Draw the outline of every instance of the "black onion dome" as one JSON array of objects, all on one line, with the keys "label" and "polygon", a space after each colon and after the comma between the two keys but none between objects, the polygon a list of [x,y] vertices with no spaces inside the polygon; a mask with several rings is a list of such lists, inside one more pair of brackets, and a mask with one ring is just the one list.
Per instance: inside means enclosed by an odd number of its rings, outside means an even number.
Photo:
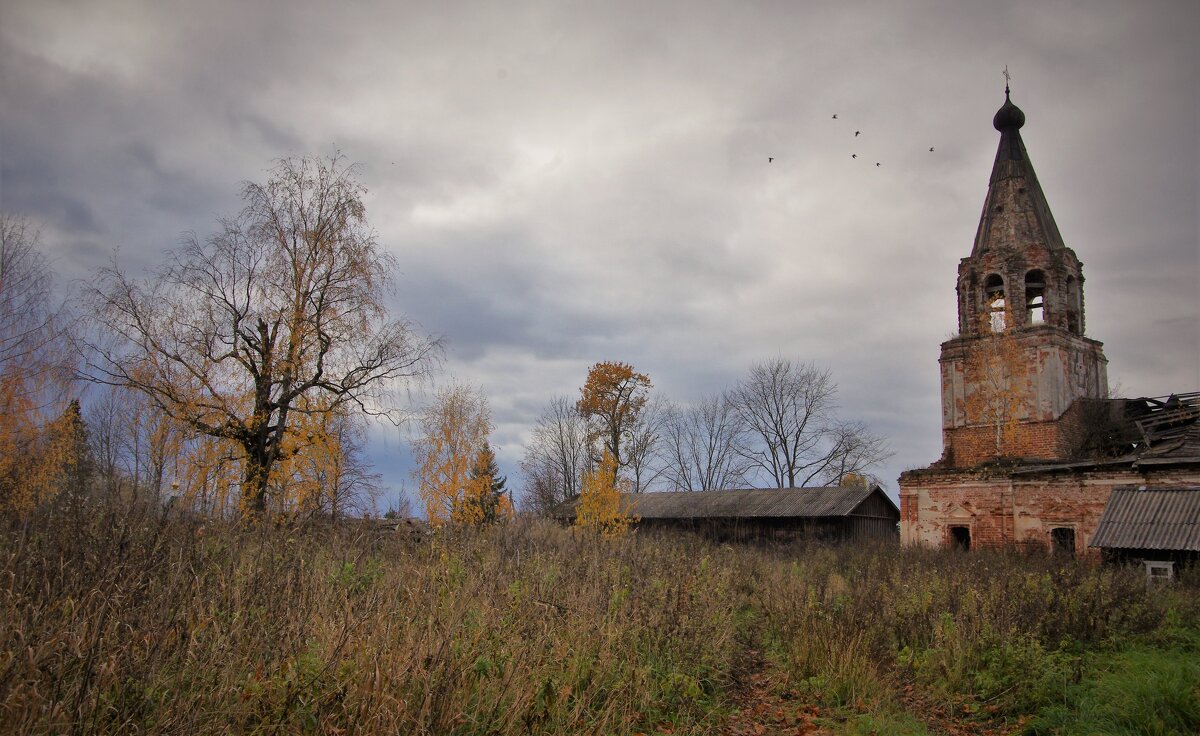
[{"label": "black onion dome", "polygon": [[1025,116],[1022,110],[1011,102],[1008,91],[1006,89],[1006,100],[1004,104],[998,111],[994,117],[993,122],[994,128],[999,131],[1003,131],[1007,129],[1019,129],[1025,124]]}]

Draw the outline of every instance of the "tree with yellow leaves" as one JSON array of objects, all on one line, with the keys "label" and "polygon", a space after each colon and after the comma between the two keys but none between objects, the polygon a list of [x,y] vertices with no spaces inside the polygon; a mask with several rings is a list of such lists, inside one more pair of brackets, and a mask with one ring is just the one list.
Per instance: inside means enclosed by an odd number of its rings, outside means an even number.
[{"label": "tree with yellow leaves", "polygon": [[203,514],[221,516],[227,511],[240,512],[241,498],[238,493],[240,480],[240,470],[243,464],[240,447],[230,440],[199,433],[194,433],[181,448],[178,460],[178,476],[172,487],[185,505]]},{"label": "tree with yellow leaves", "polygon": [[65,493],[81,498],[90,494],[94,467],[85,427],[77,400],[72,400],[61,415],[43,426],[28,423],[29,412],[23,417],[6,416],[0,424],[0,511],[26,515],[40,504]]},{"label": "tree with yellow leaves", "polygon": [[306,397],[321,396],[330,410],[348,408],[391,415],[386,388],[426,374],[435,365],[440,343],[419,333],[409,321],[389,317],[384,298],[396,263],[378,244],[365,218],[364,190],[353,169],[337,154],[329,159],[307,158],[281,160],[265,184],[248,183],[243,190],[244,208],[238,216],[221,221],[219,232],[204,242],[193,237],[144,281],[132,278],[114,266],[100,271],[86,299],[103,341],[93,341],[89,369],[92,380],[131,388],[144,394],[160,411],[197,432],[238,446],[241,465],[239,485],[243,513],[253,518],[266,512],[273,468],[284,456],[295,413]]},{"label": "tree with yellow leaves", "polygon": [[285,452],[274,473],[273,484],[277,486],[277,495],[283,508],[305,516],[324,514],[336,519],[352,511],[365,512],[373,509],[380,490],[380,476],[370,471],[361,453],[361,446],[365,440],[365,431],[360,419],[344,409],[332,409],[318,403],[304,406],[286,437]]},{"label": "tree with yellow leaves", "polygon": [[55,419],[70,409],[66,402],[73,367],[69,349],[68,321],[52,302],[52,273],[38,246],[38,234],[23,217],[0,213],[0,511],[25,515],[61,488],[56,461],[51,455],[58,434]]},{"label": "tree with yellow leaves", "polygon": [[606,449],[597,465],[585,473],[576,511],[575,525],[583,529],[591,529],[606,537],[622,536],[637,519],[622,499],[622,493],[628,493],[628,483],[618,478],[616,458]]},{"label": "tree with yellow leaves", "polygon": [[844,474],[838,483],[838,487],[853,489],[866,489],[871,487],[871,479],[864,474],[852,471]]},{"label": "tree with yellow leaves", "polygon": [[45,463],[47,480],[54,485],[52,495],[69,494],[82,498],[91,495],[95,472],[95,467],[87,429],[83,419],[79,401],[71,400],[63,414],[46,427]]},{"label": "tree with yellow leaves", "polygon": [[494,452],[489,444],[485,443],[478,451],[469,473],[472,482],[463,497],[456,501],[452,516],[458,522],[472,525],[489,524],[512,517],[514,513],[513,505],[506,493],[507,478],[500,475]]},{"label": "tree with yellow leaves", "polygon": [[493,477],[490,473],[477,471],[480,453],[488,446],[488,437],[492,428],[490,410],[483,394],[471,386],[455,384],[437,392],[433,402],[423,411],[420,420],[420,436],[413,442],[413,452],[416,465],[413,474],[430,523],[437,525],[448,523],[475,524],[483,523],[502,510],[494,507],[491,500]]},{"label": "tree with yellow leaves", "polygon": [[629,462],[623,453],[624,446],[633,436],[641,414],[648,400],[648,393],[652,385],[647,375],[635,371],[630,364],[613,361],[598,362],[590,368],[577,405],[578,412],[592,423],[592,439],[600,441],[605,451],[610,454],[618,470]]}]

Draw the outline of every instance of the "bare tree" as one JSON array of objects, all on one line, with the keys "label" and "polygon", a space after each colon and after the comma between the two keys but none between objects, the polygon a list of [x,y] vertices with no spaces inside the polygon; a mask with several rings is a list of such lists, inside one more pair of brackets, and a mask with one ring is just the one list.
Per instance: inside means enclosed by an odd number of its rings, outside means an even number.
[{"label": "bare tree", "polygon": [[412,502],[404,487],[398,493],[389,491],[390,497],[388,503],[388,507],[383,514],[383,518],[392,519],[407,519],[413,517]]},{"label": "bare tree", "polygon": [[629,490],[634,493],[644,492],[654,487],[657,482],[665,476],[667,465],[662,461],[661,452],[662,436],[669,417],[670,408],[666,401],[655,395],[644,405],[632,424],[624,431],[624,453],[625,463],[624,472],[629,482]]},{"label": "bare tree", "polygon": [[0,212],[0,375],[6,382],[19,381],[26,390],[35,391],[49,380],[61,383],[71,373],[65,340],[70,323],[54,303],[52,297],[53,271],[38,246],[39,234],[24,217]]},{"label": "bare tree", "polygon": [[326,507],[331,517],[337,519],[349,514],[368,516],[373,514],[382,493],[382,475],[374,471],[364,452],[365,429],[361,423],[348,424],[339,428],[339,442],[342,452],[340,463],[325,492]]},{"label": "bare tree", "polygon": [[128,484],[132,476],[128,471],[131,454],[133,413],[129,411],[129,403],[123,400],[126,391],[112,387],[105,387],[102,393],[88,404],[85,416],[92,445],[97,477],[107,497],[116,498]]},{"label": "bare tree", "polygon": [[892,456],[885,439],[870,432],[864,423],[856,421],[834,423],[829,429],[830,454],[831,460],[819,478],[821,484],[827,486],[842,485],[847,477],[861,479],[867,486],[880,483],[879,478],[867,471],[871,468]]},{"label": "bare tree", "polygon": [[546,512],[562,501],[577,497],[581,491],[584,473],[590,468],[589,429],[587,420],[580,414],[572,400],[559,396],[551,400],[533,430],[521,464],[521,470],[524,480],[524,504],[537,512]]},{"label": "bare tree", "polygon": [[703,399],[695,405],[686,408],[672,407],[664,430],[663,455],[666,476],[674,489],[682,491],[698,491],[737,488],[748,484],[748,479],[753,467],[741,445],[742,427],[737,414],[729,400],[724,396],[712,396]]},{"label": "bare tree", "polygon": [[222,220],[220,230],[205,242],[189,236],[183,247],[144,281],[134,280],[114,266],[100,271],[87,299],[91,313],[113,342],[94,341],[88,367],[91,379],[129,387],[144,393],[157,408],[200,433],[233,442],[242,453],[241,495],[244,512],[257,516],[266,510],[269,478],[283,451],[291,417],[305,395],[320,394],[323,412],[347,406],[384,414],[384,390],[397,382],[426,374],[437,360],[438,341],[419,334],[409,321],[389,318],[383,300],[396,264],[379,246],[365,220],[364,189],[340,156],[330,157],[280,160],[266,184],[247,183],[242,192],[245,205],[238,217]]},{"label": "bare tree", "polygon": [[729,399],[751,441],[743,451],[745,458],[768,476],[776,487],[802,487],[818,482],[837,484],[845,472],[859,472],[889,456],[883,440],[873,435],[861,424],[840,422],[834,414],[837,387],[827,370],[778,357],[752,366],[749,376],[729,392]]}]

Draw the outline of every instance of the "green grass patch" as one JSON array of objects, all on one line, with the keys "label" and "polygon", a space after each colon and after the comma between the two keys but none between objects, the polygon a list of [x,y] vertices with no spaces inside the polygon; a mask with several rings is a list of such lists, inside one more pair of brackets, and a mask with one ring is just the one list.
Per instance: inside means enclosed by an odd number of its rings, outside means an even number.
[{"label": "green grass patch", "polygon": [[1029,725],[1029,733],[1090,736],[1094,734],[1164,736],[1200,734],[1200,653],[1195,646],[1165,649],[1160,646],[1138,644],[1112,653],[1104,652],[1089,654],[1080,680],[1064,689],[1062,702],[1043,707]]}]

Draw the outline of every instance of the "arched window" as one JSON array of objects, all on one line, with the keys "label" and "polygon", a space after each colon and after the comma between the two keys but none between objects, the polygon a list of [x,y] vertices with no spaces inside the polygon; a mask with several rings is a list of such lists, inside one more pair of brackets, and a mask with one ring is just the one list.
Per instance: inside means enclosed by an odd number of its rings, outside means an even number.
[{"label": "arched window", "polygon": [[997,274],[992,274],[987,277],[984,286],[985,304],[987,311],[989,328],[994,332],[1000,332],[1006,329],[1006,305],[1003,278]]},{"label": "arched window", "polygon": [[1044,323],[1045,319],[1045,276],[1041,270],[1032,270],[1025,275],[1025,299],[1027,319],[1027,324],[1033,325]]},{"label": "arched window", "polygon": [[1071,333],[1078,334],[1082,334],[1081,305],[1080,293],[1077,280],[1072,276],[1068,276],[1066,283],[1066,304],[1067,328]]}]

